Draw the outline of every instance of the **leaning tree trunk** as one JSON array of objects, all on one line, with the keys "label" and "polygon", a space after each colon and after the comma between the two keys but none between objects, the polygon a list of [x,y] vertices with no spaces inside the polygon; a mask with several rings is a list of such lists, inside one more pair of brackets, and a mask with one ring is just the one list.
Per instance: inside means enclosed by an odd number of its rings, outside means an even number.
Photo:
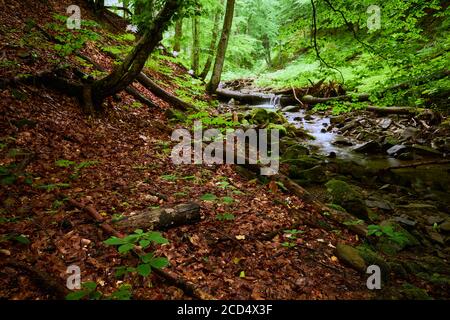
[{"label": "leaning tree trunk", "polygon": [[176,0],[167,0],[163,9],[153,22],[150,28],[146,30],[133,50],[125,59],[123,63],[112,71],[113,72],[104,78],[94,82],[85,88],[84,93],[84,100],[87,105],[92,104],[96,110],[100,110],[102,102],[106,97],[111,96],[123,90],[131,84],[141,72],[150,54],[162,39],[162,34],[166,29],[173,15],[180,8],[180,1]]},{"label": "leaning tree trunk", "polygon": [[213,60],[214,56],[214,52],[216,47],[217,40],[219,32],[219,23],[220,19],[221,11],[222,10],[218,9],[215,15],[213,29],[210,46],[209,48],[208,57],[203,70],[201,74],[200,73],[200,78],[201,80],[205,80],[210,70]]},{"label": "leaning tree trunk", "polygon": [[195,14],[192,19],[192,34],[193,38],[192,57],[192,65],[191,67],[196,77],[198,75],[199,67],[200,56],[200,52],[199,25],[199,17]]},{"label": "leaning tree trunk", "polygon": [[217,52],[217,54],[212,76],[210,81],[207,87],[207,91],[211,93],[215,92],[219,85],[224,64],[225,60],[225,56],[227,48],[233,20],[234,12],[235,0],[227,0],[226,10],[223,29]]}]

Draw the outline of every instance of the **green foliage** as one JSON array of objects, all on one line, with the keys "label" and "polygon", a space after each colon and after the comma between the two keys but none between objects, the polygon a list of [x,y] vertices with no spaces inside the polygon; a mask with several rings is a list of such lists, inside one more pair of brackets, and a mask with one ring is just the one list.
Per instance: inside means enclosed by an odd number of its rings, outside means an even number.
[{"label": "green foliage", "polygon": [[390,240],[402,246],[406,245],[409,241],[408,237],[402,232],[396,232],[393,226],[389,226],[369,225],[368,228],[368,236],[386,237]]},{"label": "green foliage", "polygon": [[68,17],[60,15],[53,15],[54,19],[59,21],[55,23],[53,22],[46,25],[47,29],[55,33],[54,36],[60,43],[55,44],[54,47],[55,51],[61,56],[63,57],[67,56],[71,54],[75,51],[83,48],[87,41],[95,41],[100,38],[99,34],[91,29],[99,26],[95,21],[81,20],[81,29],[68,29],[66,25]]},{"label": "green foliage", "polygon": [[132,289],[131,285],[127,284],[123,284],[109,296],[104,296],[101,292],[97,290],[97,284],[91,281],[89,282],[85,282],[81,284],[82,289],[80,290],[69,293],[66,297],[66,300],[76,301],[85,299],[90,300],[130,300],[132,296],[131,288]]},{"label": "green foliage", "polygon": [[211,202],[216,200],[217,198],[218,197],[213,194],[205,194],[199,198],[203,201],[206,201]]},{"label": "green foliage", "polygon": [[71,179],[75,180],[79,178],[83,169],[97,165],[100,162],[96,161],[84,161],[77,164],[78,163],[68,160],[62,159],[55,161],[55,165],[62,168],[71,168],[73,172],[70,176],[70,180]]},{"label": "green foliage", "polygon": [[297,236],[304,233],[305,232],[300,230],[294,229],[290,230],[285,230],[283,236],[286,241],[284,241],[281,245],[284,247],[289,248],[293,248],[297,246]]},{"label": "green foliage", "polygon": [[[145,232],[142,230],[136,230],[134,233],[123,238],[112,237],[103,242],[107,245],[116,246],[119,254],[126,254],[135,249],[135,246],[139,246],[143,251],[153,245],[160,245],[167,244],[168,240],[163,237],[161,233],[152,231],[150,232]],[[152,269],[161,269],[167,267],[169,263],[166,257],[155,257],[153,252],[149,253],[141,254],[139,257],[141,262],[135,269],[134,267],[122,266],[116,270],[116,276],[119,277],[127,273],[135,272],[144,277],[150,276]]]},{"label": "green foliage", "polygon": [[220,214],[216,215],[216,219],[219,221],[230,221],[235,220],[235,216],[233,214],[227,213],[223,213],[225,214]]}]

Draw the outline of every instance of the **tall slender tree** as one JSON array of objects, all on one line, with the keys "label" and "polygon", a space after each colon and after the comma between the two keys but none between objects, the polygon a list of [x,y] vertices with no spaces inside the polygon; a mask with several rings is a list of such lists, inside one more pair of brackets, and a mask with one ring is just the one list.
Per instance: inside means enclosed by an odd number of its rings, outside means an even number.
[{"label": "tall slender tree", "polygon": [[195,14],[192,18],[192,35],[193,39],[192,48],[192,52],[191,57],[192,63],[191,67],[194,73],[194,75],[198,75],[200,60],[200,40],[199,27],[200,29],[199,22],[199,16]]},{"label": "tall slender tree", "polygon": [[181,50],[181,42],[183,35],[183,18],[179,18],[176,22],[175,27],[175,32],[174,45],[173,50],[177,52],[180,52]]},{"label": "tall slender tree", "polygon": [[207,86],[207,91],[211,93],[215,92],[218,87],[220,82],[226,55],[227,48],[232,26],[234,14],[235,0],[227,0],[226,10],[223,28],[221,38],[218,46],[216,58],[212,76],[210,81]]},{"label": "tall slender tree", "polygon": [[208,57],[203,70],[200,75],[200,80],[205,80],[210,70],[214,57],[214,53],[216,48],[217,40],[219,33],[219,26],[220,18],[222,13],[222,9],[218,7],[215,14],[213,27],[210,45],[208,51]]}]

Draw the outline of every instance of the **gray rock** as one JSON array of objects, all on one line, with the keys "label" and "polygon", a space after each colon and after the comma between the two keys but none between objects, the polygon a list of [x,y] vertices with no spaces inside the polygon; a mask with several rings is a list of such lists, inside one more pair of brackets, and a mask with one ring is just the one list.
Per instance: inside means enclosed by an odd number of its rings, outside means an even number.
[{"label": "gray rock", "polygon": [[419,129],[412,127],[407,127],[401,134],[402,139],[406,140],[411,139],[412,139],[416,138],[420,131],[419,130]]},{"label": "gray rock", "polygon": [[371,140],[355,148],[354,151],[360,153],[364,153],[369,154],[378,153],[381,149],[381,147],[379,143],[373,140]]},{"label": "gray rock", "polygon": [[403,153],[405,153],[409,151],[409,148],[404,145],[396,145],[387,150],[388,155],[391,156],[396,157]]},{"label": "gray rock", "polygon": [[288,106],[284,108],[283,107],[282,112],[297,112],[302,108],[299,106]]},{"label": "gray rock", "polygon": [[330,117],[330,123],[333,124],[337,124],[342,123],[346,121],[346,117],[341,115],[342,116],[334,116]]},{"label": "gray rock", "polygon": [[367,207],[372,208],[378,208],[384,210],[389,211],[393,210],[393,207],[389,202],[380,200],[366,200],[365,203]]},{"label": "gray rock", "polygon": [[406,152],[404,153],[403,153],[397,156],[398,159],[400,160],[407,161],[411,160],[415,160],[416,158],[415,154],[412,152]]},{"label": "gray rock", "polygon": [[444,237],[432,228],[431,227],[427,227],[426,229],[428,234],[430,238],[430,239],[439,244],[440,244],[444,245],[445,243]]},{"label": "gray rock", "polygon": [[415,227],[417,223],[416,221],[413,221],[403,217],[395,217],[394,220],[395,221],[399,223],[403,224],[409,227]]},{"label": "gray rock", "polygon": [[392,119],[388,118],[386,118],[382,120],[379,124],[379,125],[383,130],[387,130],[392,124]]},{"label": "gray rock", "polygon": [[441,231],[443,231],[450,232],[450,219],[448,219],[442,223],[439,227]]},{"label": "gray rock", "polygon": [[342,146],[352,146],[353,144],[352,142],[348,140],[343,137],[336,137],[335,141],[332,143],[333,145]]},{"label": "gray rock", "polygon": [[438,224],[444,221],[444,219],[440,217],[436,216],[430,216],[427,218],[427,222],[429,225],[433,225]]},{"label": "gray rock", "polygon": [[441,153],[438,151],[432,148],[415,144],[412,146],[412,150],[417,154],[425,156],[441,156]]},{"label": "gray rock", "polygon": [[364,260],[359,253],[358,250],[348,245],[344,244],[338,244],[335,251],[338,258],[348,265],[361,272],[365,272],[366,270],[366,264]]}]

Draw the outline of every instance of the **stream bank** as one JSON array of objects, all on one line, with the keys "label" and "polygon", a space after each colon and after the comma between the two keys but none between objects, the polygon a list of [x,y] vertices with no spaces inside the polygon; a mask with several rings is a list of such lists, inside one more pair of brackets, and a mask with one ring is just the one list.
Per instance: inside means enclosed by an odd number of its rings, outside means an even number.
[{"label": "stream bank", "polygon": [[[355,248],[338,247],[337,256],[360,271],[362,260],[366,266],[374,264],[379,265],[383,271],[385,284],[389,289],[379,293],[380,298],[431,298],[423,288],[433,287],[433,293],[438,292],[437,298],[445,296],[450,288],[450,200],[448,196],[450,189],[450,165],[448,157],[450,150],[450,121],[443,115],[425,109],[417,113],[388,114],[362,110],[337,115],[328,110],[314,112],[305,106],[292,105],[282,107],[274,96],[266,95],[269,99],[254,105],[242,104],[234,99],[222,105],[222,112],[236,113],[247,128],[283,128],[280,146],[283,173],[313,194],[317,199],[335,209],[347,212],[355,217],[347,225],[368,224],[369,235]],[[325,220],[319,222],[327,230],[326,217],[328,213],[323,212]]]}]

